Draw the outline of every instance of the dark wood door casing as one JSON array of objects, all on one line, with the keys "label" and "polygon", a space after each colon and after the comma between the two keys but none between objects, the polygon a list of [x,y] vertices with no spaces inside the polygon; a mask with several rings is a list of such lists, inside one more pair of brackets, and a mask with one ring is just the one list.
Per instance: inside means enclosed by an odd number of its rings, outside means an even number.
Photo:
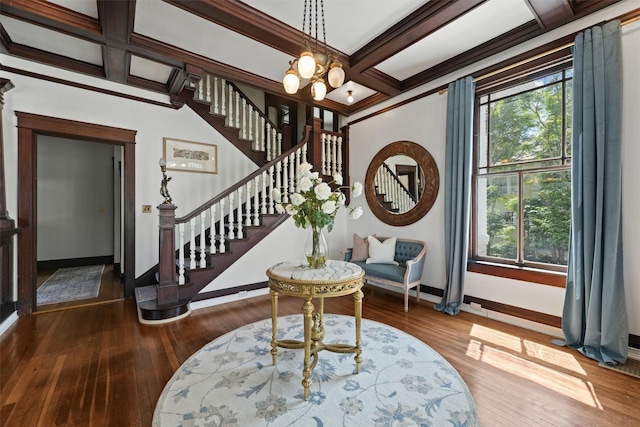
[{"label": "dark wood door casing", "polygon": [[23,231],[18,237],[18,298],[17,307],[19,316],[29,315],[36,310],[37,253],[36,251],[37,235],[36,225],[37,211],[36,173],[37,169],[37,135],[45,135],[118,145],[124,148],[124,169],[123,173],[124,189],[124,275],[125,297],[132,297],[135,284],[135,139],[136,131],[15,111],[18,121],[18,225]]}]

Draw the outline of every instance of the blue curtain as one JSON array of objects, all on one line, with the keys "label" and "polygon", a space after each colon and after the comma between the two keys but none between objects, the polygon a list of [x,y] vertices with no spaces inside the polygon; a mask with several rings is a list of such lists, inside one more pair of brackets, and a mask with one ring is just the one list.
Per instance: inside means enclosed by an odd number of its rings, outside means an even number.
[{"label": "blue curtain", "polygon": [[454,316],[459,312],[463,303],[464,287],[468,255],[470,206],[473,118],[475,85],[470,76],[449,84],[448,91],[446,129],[445,190],[445,257],[447,276],[447,281],[442,300],[435,305],[435,309]]},{"label": "blue curtain", "polygon": [[562,320],[562,327],[567,345],[578,350],[586,356],[606,364],[624,363],[627,357],[628,339],[628,321],[626,311],[623,275],[623,257],[621,207],[621,120],[622,112],[621,89],[622,84],[620,22],[613,21],[587,30],[575,37],[574,54],[572,152],[572,222],[566,290]]}]

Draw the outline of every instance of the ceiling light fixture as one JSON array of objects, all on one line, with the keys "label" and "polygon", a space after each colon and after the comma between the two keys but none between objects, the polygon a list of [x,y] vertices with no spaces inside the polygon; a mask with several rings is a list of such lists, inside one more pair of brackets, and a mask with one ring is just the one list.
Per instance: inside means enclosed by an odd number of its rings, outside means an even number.
[{"label": "ceiling light fixture", "polygon": [[[327,52],[324,10],[323,0],[320,0],[322,25],[323,46],[322,53],[318,48],[318,0],[305,0],[304,5],[302,31],[303,35],[301,56],[288,62],[290,66],[286,73],[282,83],[287,94],[294,94],[298,91],[301,79],[309,79],[311,86],[311,93],[314,100],[319,101],[323,100],[327,92],[324,76],[333,88],[339,88],[344,82],[345,74],[337,54],[331,54]],[[312,17],[315,17],[315,28],[314,49],[312,49]],[[308,17],[309,23],[307,27],[307,3],[308,5]],[[312,1],[316,7],[312,13]]]},{"label": "ceiling light fixture", "polygon": [[347,102],[350,103],[354,102],[353,91],[351,90],[346,91],[348,92]]}]

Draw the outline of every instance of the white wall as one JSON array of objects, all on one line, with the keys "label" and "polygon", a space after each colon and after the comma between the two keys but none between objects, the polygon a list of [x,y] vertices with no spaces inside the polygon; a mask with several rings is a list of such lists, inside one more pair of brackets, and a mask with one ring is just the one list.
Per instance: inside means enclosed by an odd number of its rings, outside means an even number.
[{"label": "white wall", "polygon": [[38,136],[37,153],[38,160],[37,167],[37,261],[106,256],[114,255],[113,147],[111,145],[59,138],[43,135]]},{"label": "white wall", "polygon": [[[17,220],[17,124],[16,111],[128,129],[137,131],[136,140],[135,216],[136,224],[136,278],[158,262],[158,218],[155,207],[164,201],[159,192],[162,176],[158,164],[163,152],[163,137],[168,137],[218,145],[219,174],[209,174],[169,171],[168,175],[172,177],[168,187],[174,203],[177,207],[176,216],[183,216],[216,194],[229,187],[258,167],[252,162],[187,106],[178,110],[45,81],[0,70],[0,76],[11,80],[15,87],[3,95],[5,103],[3,110],[4,125],[5,173],[8,211],[13,218]],[[0,61],[3,65],[91,85],[168,104],[168,97],[81,75],[0,54]],[[143,214],[140,207],[145,204],[153,205],[153,214]]]},{"label": "white wall", "polygon": [[[428,249],[422,283],[444,289],[446,275],[444,268],[444,205],[442,195],[444,184],[443,170],[444,166],[445,140],[446,95],[435,94],[355,124],[350,127],[350,170],[353,178],[362,179],[367,168],[375,153],[391,142],[405,139],[421,144],[432,154],[440,172],[440,192],[432,209],[424,218],[415,224],[404,227],[392,227],[379,222],[366,206],[364,216],[358,222],[349,224],[346,240],[350,239],[350,233],[355,232],[363,236],[374,232],[380,235],[410,237],[426,240]],[[625,264],[624,270],[630,330],[631,334],[640,335],[640,313],[634,308],[640,306],[640,239],[640,223],[636,220],[640,209],[640,170],[637,166],[640,161],[640,145],[637,140],[640,133],[640,55],[637,50],[640,45],[640,22],[624,26],[622,33],[624,74],[623,159],[623,217]],[[564,297],[564,289],[468,272],[465,293],[477,297],[561,317]],[[549,40],[550,34],[540,39],[475,65],[471,72],[512,56],[515,50],[522,52]],[[463,70],[415,91],[420,93],[449,82],[465,75]],[[588,26],[622,12],[619,5],[589,19]],[[416,94],[409,93],[369,111],[364,111],[349,119],[353,120]],[[553,38],[583,28],[582,23],[574,23],[569,28],[553,31]]]}]

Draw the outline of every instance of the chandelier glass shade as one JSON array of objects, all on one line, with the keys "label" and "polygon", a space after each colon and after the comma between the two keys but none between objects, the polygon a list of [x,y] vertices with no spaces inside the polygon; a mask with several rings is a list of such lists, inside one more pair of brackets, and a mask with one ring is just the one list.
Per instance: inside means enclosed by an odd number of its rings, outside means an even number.
[{"label": "chandelier glass shade", "polygon": [[[336,54],[327,53],[326,42],[325,25],[323,0],[320,0],[323,38],[322,53],[318,48],[318,0],[305,0],[304,5],[302,33],[303,31],[303,38],[300,56],[288,62],[290,66],[283,79],[283,85],[287,94],[296,94],[300,86],[301,79],[309,80],[313,99],[317,101],[323,100],[327,92],[325,76],[332,88],[338,88],[344,83],[345,73]],[[312,8],[311,2],[315,2],[315,31],[314,50],[312,46]],[[308,27],[306,23],[307,13],[309,22]]]}]

